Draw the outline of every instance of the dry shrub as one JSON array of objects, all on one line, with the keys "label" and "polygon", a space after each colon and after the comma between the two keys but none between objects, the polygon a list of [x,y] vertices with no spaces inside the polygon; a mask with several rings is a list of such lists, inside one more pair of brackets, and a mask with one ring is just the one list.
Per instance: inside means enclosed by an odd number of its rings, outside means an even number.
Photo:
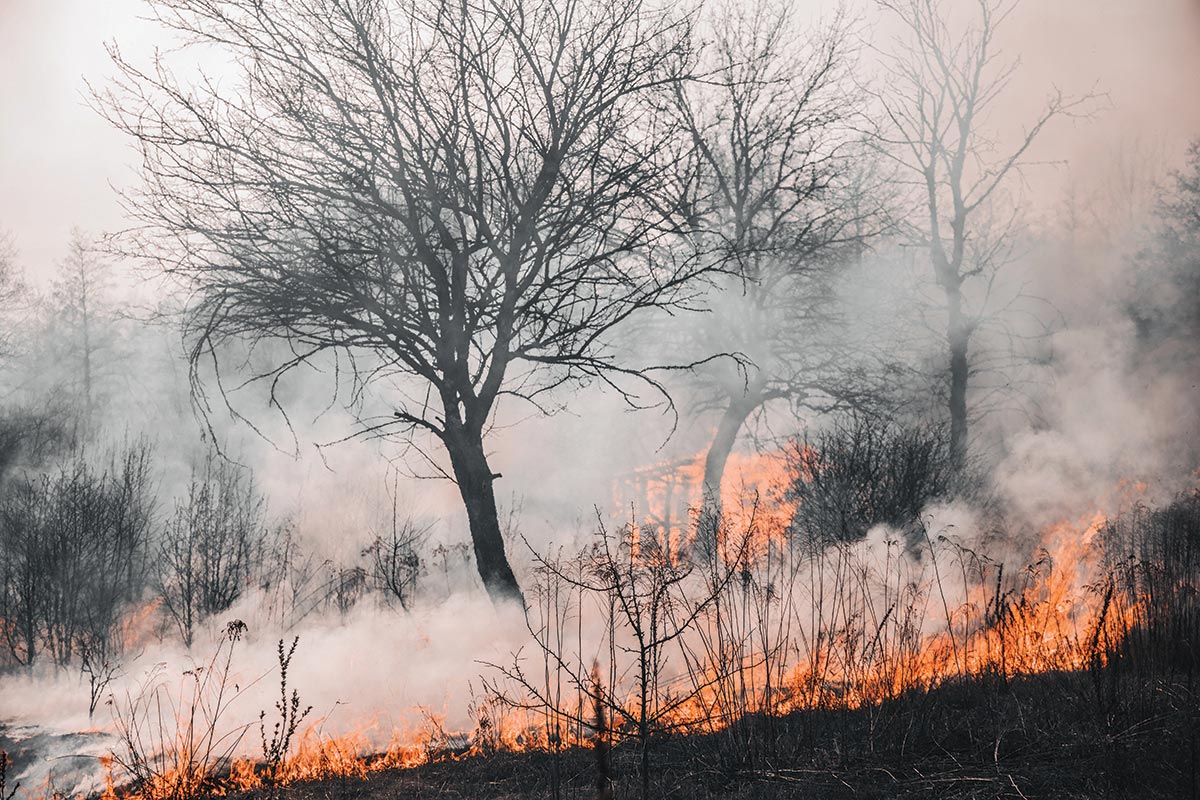
[{"label": "dry shrub", "polygon": [[245,724],[231,724],[226,718],[229,707],[243,690],[234,684],[231,674],[233,652],[247,627],[240,620],[226,625],[225,636],[208,661],[198,664],[184,673],[180,685],[172,692],[160,667],[150,674],[138,690],[114,701],[113,718],[122,749],[113,755],[112,763],[124,775],[126,787],[121,794],[143,800],[190,800],[203,795],[223,793],[238,748],[249,726]]},{"label": "dry shrub", "polygon": [[900,530],[918,523],[922,510],[935,500],[947,499],[962,492],[966,483],[962,471],[955,468],[951,456],[948,430],[944,426],[928,423],[903,424],[861,416],[840,419],[830,427],[795,441],[789,454],[789,465],[793,478],[786,495],[797,505],[792,524],[797,536],[817,542],[851,542],[861,539],[874,525],[885,524]]}]

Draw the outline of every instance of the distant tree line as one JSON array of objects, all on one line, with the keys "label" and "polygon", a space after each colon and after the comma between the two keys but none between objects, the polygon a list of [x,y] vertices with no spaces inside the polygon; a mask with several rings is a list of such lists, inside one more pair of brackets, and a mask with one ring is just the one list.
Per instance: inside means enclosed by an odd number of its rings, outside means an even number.
[{"label": "distant tree line", "polygon": [[415,600],[420,577],[426,572],[424,528],[399,520],[378,536],[348,565],[313,558],[298,543],[286,520],[273,520],[250,472],[208,449],[177,499],[161,503],[156,490],[161,471],[147,442],[137,441],[96,453],[72,447],[51,452],[45,463],[12,469],[0,481],[0,671],[44,667],[79,670],[91,687],[91,710],[129,655],[154,641],[175,637],[189,648],[206,625],[224,625],[226,615],[239,601],[252,596],[262,620],[291,624],[313,612],[348,611],[367,595],[403,610]]}]

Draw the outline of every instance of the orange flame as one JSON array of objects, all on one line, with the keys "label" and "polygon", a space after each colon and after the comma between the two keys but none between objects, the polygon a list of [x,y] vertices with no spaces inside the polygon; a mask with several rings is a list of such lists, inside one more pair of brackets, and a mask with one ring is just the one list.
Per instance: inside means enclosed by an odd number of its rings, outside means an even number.
[{"label": "orange flame", "polygon": [[[886,539],[802,551],[787,542],[787,529],[795,509],[782,490],[796,468],[802,480],[804,459],[790,467],[780,454],[733,457],[722,493],[725,514],[750,526],[753,542],[728,569],[754,575],[718,603],[728,604],[698,621],[710,647],[707,659],[697,657],[669,689],[689,696],[659,722],[684,730],[715,730],[748,713],[786,714],[801,709],[859,707],[963,677],[993,674],[1005,677],[1058,670],[1077,670],[1101,663],[1137,621],[1142,600],[1119,597],[1107,581],[1099,535],[1108,522],[1100,511],[1045,527],[1029,564],[1015,573],[947,536],[926,536],[917,545]],[[588,744],[595,731],[528,708],[517,711],[490,706],[477,712],[474,736],[446,734],[441,717],[427,713],[423,728],[394,732],[386,749],[373,748],[366,730],[328,736],[320,720],[303,731],[293,752],[273,772],[249,759],[234,761],[226,779],[205,785],[211,795],[336,776],[366,778],[377,771],[418,766],[431,760],[530,748],[553,749]],[[641,507],[646,530],[671,546],[655,551],[671,553],[695,535],[695,505],[699,502],[704,464],[700,457],[643,469],[625,479],[619,490]],[[171,775],[154,784],[122,793],[140,800],[168,800],[170,787],[207,777]],[[787,644],[767,641],[772,624],[782,630],[807,626]],[[613,738],[632,734],[627,723],[636,711],[631,702],[629,718],[614,718]],[[1145,484],[1124,481],[1115,491],[1122,499],[1143,491]],[[759,615],[751,632],[719,628]],[[105,799],[116,798],[110,763]],[[581,693],[578,719],[587,700]]]}]

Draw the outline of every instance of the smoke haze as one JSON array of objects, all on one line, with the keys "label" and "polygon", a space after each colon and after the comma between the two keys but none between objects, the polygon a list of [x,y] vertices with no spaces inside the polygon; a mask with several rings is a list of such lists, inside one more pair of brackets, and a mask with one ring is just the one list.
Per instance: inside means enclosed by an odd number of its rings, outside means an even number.
[{"label": "smoke haze", "polygon": [[[1054,126],[1038,142],[1017,195],[1028,228],[1002,291],[1025,292],[1054,310],[1054,330],[1018,372],[998,380],[996,412],[980,427],[997,493],[1009,519],[1029,530],[1094,511],[1117,513],[1136,499],[1153,505],[1195,486],[1200,423],[1195,400],[1200,367],[1194,340],[1151,345],[1140,339],[1128,303],[1140,266],[1135,257],[1153,223],[1155,191],[1200,132],[1200,4],[1184,0],[1139,4],[1118,0],[1029,1],[1018,6],[1000,44],[1022,64],[1005,105],[993,113],[1002,137],[1016,137],[1054,85],[1071,94],[1101,93],[1090,115]],[[385,439],[351,439],[356,420],[335,401],[331,374],[305,370],[282,384],[286,420],[256,386],[243,391],[235,407],[264,432],[265,441],[215,400],[205,431],[189,406],[187,371],[176,332],[134,325],[122,373],[141,374],[136,383],[115,381],[107,425],[113,440],[146,436],[163,468],[155,489],[165,514],[181,494],[213,435],[231,457],[251,470],[273,519],[287,520],[318,563],[349,564],[393,524],[392,509],[430,529],[426,550],[464,553],[471,540],[455,486],[433,477],[447,465]],[[521,615],[492,607],[465,557],[443,555],[440,568],[430,562],[420,580],[437,588],[409,614],[369,601],[341,613],[323,609],[293,628],[266,617],[264,596],[251,593],[205,627],[191,650],[151,631],[112,687],[115,697],[133,691],[157,665],[174,677],[218,645],[227,619],[244,619],[251,630],[238,646],[237,679],[247,687],[230,719],[254,719],[275,700],[275,640],[301,635],[293,683],[331,729],[372,729],[383,746],[395,730],[420,724],[418,707],[444,718],[447,730],[469,729],[468,704],[485,662],[502,662],[530,641]],[[114,39],[134,58],[150,54],[157,43],[136,2],[0,0],[0,232],[11,231],[18,265],[32,286],[49,293],[74,225],[93,232],[119,231],[126,221],[112,188],[131,185],[140,166],[134,149],[91,108],[86,80],[100,85],[113,72],[103,44]],[[639,467],[694,458],[706,447],[717,421],[696,412],[684,378],[664,376],[678,407],[635,411],[596,383],[562,399],[559,412],[546,417],[527,405],[502,405],[487,443],[517,577],[528,579],[533,566],[527,548],[577,550],[590,540],[598,514],[613,525],[639,512],[618,487]],[[919,318],[919,284],[928,268],[909,248],[885,245],[866,255],[839,283],[845,338],[886,346],[914,372],[941,364],[943,343]],[[78,676],[47,665],[32,674],[0,675],[0,723],[66,732],[91,729]],[[777,449],[806,424],[821,428],[821,415],[772,406],[739,450]],[[981,542],[989,534],[977,508],[952,504],[928,508],[929,527]],[[149,305],[163,299],[158,285],[117,264],[118,295]],[[871,42],[884,47],[894,32],[869,3],[851,7]],[[625,345],[644,363],[667,363],[675,354],[643,342]],[[876,527],[861,547],[875,559],[896,532]],[[379,387],[361,410],[364,417],[392,412]],[[1011,333],[981,336],[981,349],[1000,352],[1011,344]],[[820,18],[835,6],[797,1],[798,12]],[[704,301],[719,311],[730,299],[711,293]],[[1020,558],[1037,543],[1006,542]],[[1120,487],[1141,483],[1145,494],[1127,495]],[[935,405],[927,391],[911,401]]]}]

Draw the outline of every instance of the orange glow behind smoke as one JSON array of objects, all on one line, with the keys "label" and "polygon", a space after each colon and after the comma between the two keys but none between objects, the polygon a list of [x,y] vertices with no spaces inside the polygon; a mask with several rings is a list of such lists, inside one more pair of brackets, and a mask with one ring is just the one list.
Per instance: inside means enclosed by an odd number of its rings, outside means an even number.
[{"label": "orange glow behind smoke", "polygon": [[[701,453],[689,459],[662,462],[639,469],[620,478],[614,485],[614,505],[625,513],[632,511],[640,524],[663,538],[669,552],[682,552],[695,530],[696,516],[702,506],[705,460],[705,454]],[[752,515],[758,520],[758,527],[763,534],[782,535],[794,509],[785,496],[785,488],[790,478],[787,456],[777,451],[759,454],[734,452],[729,455],[720,491],[723,514],[733,522],[745,523]],[[783,527],[766,524],[768,519],[782,523]]]},{"label": "orange glow behind smoke", "polygon": [[[728,637],[736,643],[682,677],[698,689],[663,722],[682,730],[715,730],[748,713],[784,714],[803,709],[860,707],[966,676],[993,674],[1006,677],[1059,670],[1077,670],[1101,663],[1138,617],[1141,603],[1114,594],[1097,537],[1107,520],[1100,511],[1045,527],[1026,567],[1015,571],[970,550],[952,538],[931,531],[918,545],[893,538],[806,551],[787,541],[788,528],[796,507],[783,496],[792,469],[781,454],[735,456],[731,458],[722,492],[726,530],[746,530],[749,544],[727,568],[753,573],[769,591],[758,612],[779,629],[806,626],[806,634],[783,649],[745,650],[745,643],[759,635]],[[426,725],[394,733],[385,751],[374,747],[368,729],[329,736],[318,721],[301,732],[288,758],[274,770],[248,759],[235,761],[225,778],[180,773],[165,775],[160,784],[114,789],[111,775],[105,796],[170,800],[181,783],[203,784],[211,795],[336,776],[364,778],[382,770],[415,767],[435,759],[531,748],[558,748],[588,744],[593,732],[584,726],[562,726],[530,710],[502,713],[494,709],[477,717],[475,735],[446,735],[440,719],[425,713]],[[617,499],[638,511],[641,536],[656,535],[675,553],[683,553],[695,526],[695,509],[699,503],[704,462],[699,458],[648,467],[622,480]],[[751,590],[727,599],[726,620],[753,617]],[[1125,506],[1145,490],[1143,483],[1121,483],[1110,505]]]}]

